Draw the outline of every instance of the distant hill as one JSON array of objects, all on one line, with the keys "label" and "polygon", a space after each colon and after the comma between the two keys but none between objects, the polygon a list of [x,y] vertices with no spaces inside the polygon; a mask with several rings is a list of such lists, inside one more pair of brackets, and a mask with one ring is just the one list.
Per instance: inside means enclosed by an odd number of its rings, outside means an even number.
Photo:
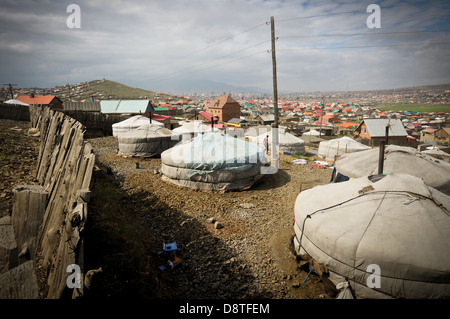
[{"label": "distant hill", "polygon": [[104,80],[96,80],[62,86],[55,87],[55,95],[64,101],[70,100],[75,101],[79,101],[93,99],[105,100],[118,99],[151,99],[153,100],[169,96],[163,94],[129,86],[118,82],[102,79]]},{"label": "distant hill", "polygon": [[222,82],[207,80],[189,80],[183,79],[159,80],[151,82],[148,85],[158,91],[173,93],[179,95],[204,94],[215,96],[222,94],[234,93],[235,94],[245,93],[262,94],[270,94],[271,91],[256,87],[246,86],[237,86]]}]

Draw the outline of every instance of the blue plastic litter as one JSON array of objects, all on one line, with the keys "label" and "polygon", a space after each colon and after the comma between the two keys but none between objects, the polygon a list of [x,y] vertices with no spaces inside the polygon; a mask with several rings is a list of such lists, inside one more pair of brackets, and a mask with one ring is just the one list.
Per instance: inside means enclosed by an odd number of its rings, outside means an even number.
[{"label": "blue plastic litter", "polygon": [[177,250],[177,246],[176,242],[175,242],[168,244],[164,244],[163,247],[164,251],[170,251]]}]

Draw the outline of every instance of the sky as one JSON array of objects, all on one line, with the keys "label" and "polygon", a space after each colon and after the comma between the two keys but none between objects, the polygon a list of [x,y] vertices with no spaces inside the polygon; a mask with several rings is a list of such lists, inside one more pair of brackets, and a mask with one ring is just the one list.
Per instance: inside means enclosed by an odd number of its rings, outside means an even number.
[{"label": "sky", "polygon": [[[281,92],[347,91],[385,89],[450,83],[450,0],[425,1],[415,0],[360,1],[246,0],[67,0],[2,0],[0,6],[0,75],[2,84],[13,83],[21,87],[52,87],[104,78],[139,88],[178,93],[188,88],[208,91],[208,83],[220,83],[240,87],[252,87],[273,93],[273,73],[270,18],[274,18],[277,89]],[[374,11],[367,9],[372,4],[379,5],[379,15]],[[71,5],[76,5],[79,10],[74,10]]]}]

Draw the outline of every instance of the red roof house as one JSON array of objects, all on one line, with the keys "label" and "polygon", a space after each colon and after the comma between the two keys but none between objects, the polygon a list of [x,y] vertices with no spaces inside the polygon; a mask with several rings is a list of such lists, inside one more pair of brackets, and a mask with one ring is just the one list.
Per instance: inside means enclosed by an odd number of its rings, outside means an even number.
[{"label": "red roof house", "polygon": [[57,109],[63,109],[62,102],[58,97],[49,95],[50,96],[44,96],[32,95],[30,96],[21,96],[17,97],[17,100],[32,105],[46,106]]}]

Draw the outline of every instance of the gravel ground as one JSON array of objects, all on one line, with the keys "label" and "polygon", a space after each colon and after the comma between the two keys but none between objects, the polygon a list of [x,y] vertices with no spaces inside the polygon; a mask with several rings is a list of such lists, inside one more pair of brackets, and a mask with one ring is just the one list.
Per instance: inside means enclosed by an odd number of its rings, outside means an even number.
[{"label": "gravel ground", "polygon": [[[160,169],[161,163],[160,158],[126,158],[116,155],[117,141],[114,137],[94,137],[87,140],[94,146],[97,162],[93,187],[94,191],[89,210],[90,228],[103,231],[86,233],[86,264],[94,268],[103,267],[103,272],[96,275],[93,288],[85,295],[153,298],[200,299],[248,299],[252,298],[287,299],[331,298],[330,290],[326,282],[311,274],[303,285],[307,272],[299,268],[292,247],[294,203],[300,191],[329,182],[331,170],[310,167],[315,158],[311,157],[307,165],[292,164],[293,157],[281,155],[278,174],[270,175],[248,190],[231,192],[206,192],[187,189],[163,181],[155,171]],[[0,120],[0,217],[11,213],[13,196],[11,191],[15,185],[38,183],[34,178],[40,138],[25,135],[30,123],[7,120]],[[182,259],[181,263],[173,268],[162,271],[158,268],[175,255]],[[104,218],[99,218],[99,211],[103,208],[116,224],[107,224],[107,230],[101,228]],[[178,247],[176,251],[164,252],[162,244],[176,242]],[[218,229],[208,221],[212,217],[224,227]],[[97,245],[100,240],[109,245]],[[134,236],[132,241],[126,236]],[[132,243],[126,246],[122,242]]]},{"label": "gravel ground", "polygon": [[[87,139],[94,147],[97,162],[96,177],[109,178],[108,185],[112,185],[119,192],[120,204],[113,204],[113,214],[121,215],[128,214],[137,224],[136,237],[146,255],[145,264],[151,293],[142,293],[139,297],[184,298],[241,299],[245,298],[290,299],[332,298],[326,282],[311,274],[303,285],[307,272],[300,269],[292,248],[294,205],[299,192],[330,181],[331,170],[310,167],[316,157],[311,156],[307,165],[292,164],[293,157],[282,155],[280,159],[280,169],[276,174],[268,176],[248,190],[229,192],[196,191],[163,181],[157,171],[161,165],[160,158],[126,158],[116,155],[117,139],[111,136]],[[172,269],[161,270],[157,268],[175,255],[183,261]],[[95,265],[103,268],[105,278],[107,270],[105,251],[103,258],[97,257]],[[164,253],[163,244],[177,242],[178,250]],[[102,294],[109,296],[119,295],[125,292],[111,291],[104,282]],[[100,203],[93,196],[90,214],[96,214],[95,210],[107,203]],[[212,218],[224,227],[218,228],[208,221]],[[115,252],[125,254],[129,252]]]},{"label": "gravel ground", "polygon": [[37,159],[39,152],[40,138],[30,136],[26,134],[27,130],[31,127],[29,122],[0,119],[0,211],[0,218],[12,214],[13,196],[12,190],[16,185],[25,184],[37,184],[35,177]]}]

